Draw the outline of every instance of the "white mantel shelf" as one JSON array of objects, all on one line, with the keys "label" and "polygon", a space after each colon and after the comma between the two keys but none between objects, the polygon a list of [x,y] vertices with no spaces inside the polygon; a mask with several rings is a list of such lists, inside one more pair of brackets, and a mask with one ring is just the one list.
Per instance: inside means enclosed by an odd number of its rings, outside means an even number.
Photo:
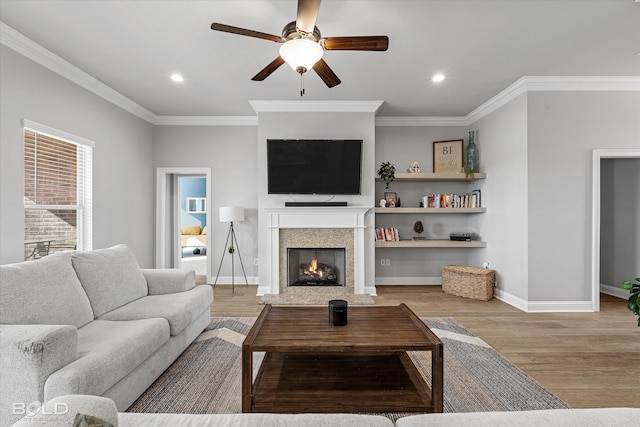
[{"label": "white mantel shelf", "polygon": [[269,215],[269,221],[267,227],[271,229],[290,228],[365,228],[364,221],[364,216],[372,207],[353,206],[333,207],[291,207],[265,208],[264,211]]}]

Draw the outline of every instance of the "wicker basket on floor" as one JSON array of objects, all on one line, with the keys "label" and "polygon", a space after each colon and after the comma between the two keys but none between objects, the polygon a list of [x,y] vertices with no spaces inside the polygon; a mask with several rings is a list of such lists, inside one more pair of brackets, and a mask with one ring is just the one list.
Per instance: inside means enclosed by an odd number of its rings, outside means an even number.
[{"label": "wicker basket on floor", "polygon": [[495,271],[490,269],[486,269],[474,267],[451,265],[442,267],[442,290],[448,294],[480,300],[487,301],[493,298],[495,278]]}]

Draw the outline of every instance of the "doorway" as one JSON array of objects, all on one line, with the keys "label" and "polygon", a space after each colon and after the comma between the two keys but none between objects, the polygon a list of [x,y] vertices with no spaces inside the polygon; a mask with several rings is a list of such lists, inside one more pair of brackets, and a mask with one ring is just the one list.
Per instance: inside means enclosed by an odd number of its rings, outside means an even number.
[{"label": "doorway", "polygon": [[[600,292],[626,298],[626,291],[616,288],[610,284],[601,284],[602,263],[603,259],[601,252],[602,236],[603,232],[612,232],[605,227],[603,231],[603,218],[610,217],[610,212],[603,212],[603,202],[609,204],[611,203],[607,200],[608,194],[603,194],[603,160],[616,159],[640,159],[640,149],[594,149],[592,159],[593,177],[592,188],[592,269],[591,275],[592,285],[592,299],[593,311],[600,311]],[[637,218],[637,210],[634,217],[636,233],[639,226]],[[640,250],[637,244],[632,249],[637,254]],[[636,187],[635,191],[637,195],[638,190]],[[620,256],[625,256],[625,254],[620,254]],[[636,276],[631,276],[628,280]]]},{"label": "doorway", "polygon": [[211,243],[208,237],[211,233],[211,168],[176,168],[158,168],[156,186],[156,268],[183,268],[195,270],[197,275],[204,275],[207,283],[212,283],[211,270]]}]

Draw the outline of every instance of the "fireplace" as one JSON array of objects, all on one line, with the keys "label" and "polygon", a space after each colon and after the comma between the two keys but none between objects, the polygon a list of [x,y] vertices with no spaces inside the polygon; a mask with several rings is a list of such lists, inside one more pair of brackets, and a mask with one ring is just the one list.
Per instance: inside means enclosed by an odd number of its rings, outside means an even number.
[{"label": "fireplace", "polygon": [[[346,295],[366,294],[375,295],[375,285],[365,287],[366,265],[370,255],[365,244],[365,215],[369,207],[338,207],[305,208],[301,207],[269,208],[264,210],[267,215],[266,226],[269,232],[267,250],[269,262],[265,265],[268,271],[267,279],[258,288],[258,295],[278,295],[278,300],[293,303],[297,301],[308,301],[314,298],[324,302],[334,299],[347,299]],[[308,264],[313,259],[289,262],[289,249],[321,250],[330,249],[341,249],[340,261],[334,263],[333,257],[329,263],[320,257],[315,261],[324,264],[334,264],[339,273],[337,283],[329,285],[312,283],[291,286],[289,277],[298,277],[299,264],[304,263]],[[296,264],[294,275],[290,271],[290,263]]]},{"label": "fireplace", "polygon": [[288,275],[287,286],[345,286],[345,248],[294,248],[288,247],[287,252]]}]

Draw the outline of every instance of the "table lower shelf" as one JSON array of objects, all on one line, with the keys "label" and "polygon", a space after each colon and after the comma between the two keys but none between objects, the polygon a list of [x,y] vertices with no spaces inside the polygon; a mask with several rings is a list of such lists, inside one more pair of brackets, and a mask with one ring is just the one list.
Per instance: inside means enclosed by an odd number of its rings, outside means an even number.
[{"label": "table lower shelf", "polygon": [[267,353],[261,366],[253,386],[251,412],[306,413],[401,412],[433,412],[434,408],[431,389],[405,352],[376,355],[315,354]]}]

